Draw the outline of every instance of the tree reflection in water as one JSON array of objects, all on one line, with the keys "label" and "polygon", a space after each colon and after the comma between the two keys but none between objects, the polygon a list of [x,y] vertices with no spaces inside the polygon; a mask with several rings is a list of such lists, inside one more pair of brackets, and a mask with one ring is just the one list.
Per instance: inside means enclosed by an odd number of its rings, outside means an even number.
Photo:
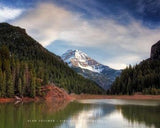
[{"label": "tree reflection in water", "polygon": [[130,121],[132,123],[136,122],[139,123],[143,123],[148,126],[150,127],[154,126],[156,128],[160,128],[160,106],[143,106],[127,105],[123,105],[121,106],[117,106],[117,109],[121,110],[121,112],[123,115],[123,117]]},{"label": "tree reflection in water", "polygon": [[36,102],[26,103],[22,103],[14,105],[13,103],[8,103],[0,104],[0,128],[25,128],[36,128],[41,127],[52,128],[61,125],[63,122],[65,120],[71,116],[71,115],[75,114],[80,111],[83,107],[84,105],[79,103],[75,103],[73,102],[69,103],[65,101],[57,101],[55,102],[40,102],[34,103]]}]

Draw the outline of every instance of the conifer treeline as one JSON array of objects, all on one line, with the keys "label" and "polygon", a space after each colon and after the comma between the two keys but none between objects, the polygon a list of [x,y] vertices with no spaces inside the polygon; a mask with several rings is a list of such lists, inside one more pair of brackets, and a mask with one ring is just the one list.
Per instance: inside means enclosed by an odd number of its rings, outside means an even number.
[{"label": "conifer treeline", "polygon": [[[41,86],[50,83],[56,83],[56,85],[63,88],[70,93],[102,93],[103,91],[99,87],[95,85],[95,83],[82,77],[81,76],[76,74],[74,71],[70,70],[70,72],[67,72],[68,69],[65,69],[63,65],[57,64],[56,66],[51,64],[45,63],[41,60],[19,60],[14,54],[10,53],[10,52],[7,46],[3,45],[0,48],[0,97],[12,97],[16,95],[21,96],[27,96],[32,97],[45,95],[41,93]],[[69,74],[69,76],[65,75]]]},{"label": "conifer treeline", "polygon": [[144,94],[160,94],[160,60],[155,60],[149,59],[142,62],[138,65],[132,67],[132,66],[127,67],[125,70],[123,70],[120,76],[116,78],[115,82],[114,82],[110,91],[111,94],[133,94],[137,92],[140,92]]},{"label": "conifer treeline", "polygon": [[36,79],[36,75],[33,66],[33,64],[29,62],[28,63],[21,61],[21,62],[17,59],[13,58],[15,57],[11,55],[7,47],[6,46],[2,46],[0,49],[0,97],[13,97],[14,95],[25,96],[35,97],[37,95],[35,94],[40,95],[40,90],[39,92],[40,86],[39,86],[41,82]]}]

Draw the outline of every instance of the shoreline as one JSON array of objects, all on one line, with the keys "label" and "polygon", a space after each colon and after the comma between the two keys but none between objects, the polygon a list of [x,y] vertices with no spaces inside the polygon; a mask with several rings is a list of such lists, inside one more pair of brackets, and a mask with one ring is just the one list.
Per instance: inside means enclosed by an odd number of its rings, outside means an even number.
[{"label": "shoreline", "polygon": [[79,95],[73,94],[70,96],[73,97],[73,98],[78,100],[85,99],[121,99],[136,100],[160,100],[160,95],[137,95],[139,94],[131,95],[98,95],[84,94]]},{"label": "shoreline", "polygon": [[37,97],[33,98],[29,97],[25,97],[19,100],[16,100],[16,98],[0,98],[0,103],[6,103],[19,102],[36,102],[42,100],[42,97]]},{"label": "shoreline", "polygon": [[[60,98],[56,98],[57,101],[62,100],[71,101],[76,100],[91,99],[121,99],[136,100],[160,100],[160,95],[137,95],[139,94],[133,95],[99,95],[83,94],[78,95],[74,94],[69,95],[70,98],[63,98],[65,99]],[[20,102],[26,102],[24,103],[31,102],[36,102],[44,100],[45,101],[50,101],[44,97],[37,97],[33,98],[27,97],[25,97],[21,100],[17,100],[14,98],[0,98],[0,103],[5,103]]]}]

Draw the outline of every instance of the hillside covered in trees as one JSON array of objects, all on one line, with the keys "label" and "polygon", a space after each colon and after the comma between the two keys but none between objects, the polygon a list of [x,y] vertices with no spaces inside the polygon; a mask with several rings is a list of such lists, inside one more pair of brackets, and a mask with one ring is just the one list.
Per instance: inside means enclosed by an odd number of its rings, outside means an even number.
[{"label": "hillside covered in trees", "polygon": [[102,89],[95,83],[79,75],[71,69],[65,64],[63,62],[59,57],[43,48],[40,44],[29,36],[27,34],[24,29],[10,25],[6,23],[0,23],[0,97],[13,97],[14,95],[34,97],[38,95],[42,96],[41,91],[41,86],[44,86],[49,83],[55,83],[58,87],[63,88],[70,93],[85,93],[100,94],[104,93],[103,89]]},{"label": "hillside covered in trees", "polygon": [[144,94],[152,94],[157,95],[155,94],[160,94],[160,41],[158,42],[152,46],[151,51],[151,57],[148,59],[143,61],[139,64],[132,67],[132,66],[127,67],[127,68],[122,71],[121,76],[116,78],[115,82],[114,82],[110,91],[111,94],[133,94],[137,92],[140,92]]}]

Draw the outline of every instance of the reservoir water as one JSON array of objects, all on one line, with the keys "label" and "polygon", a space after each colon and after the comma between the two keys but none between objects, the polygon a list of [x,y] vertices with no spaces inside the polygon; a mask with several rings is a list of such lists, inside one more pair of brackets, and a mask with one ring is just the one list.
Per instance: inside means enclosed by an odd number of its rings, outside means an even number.
[{"label": "reservoir water", "polygon": [[151,100],[127,100],[105,99],[98,100],[82,100],[71,102],[70,103],[65,101],[57,102],[40,102],[34,103],[36,102],[24,103],[6,103],[0,104],[0,128],[160,128],[160,100],[155,101]]}]

